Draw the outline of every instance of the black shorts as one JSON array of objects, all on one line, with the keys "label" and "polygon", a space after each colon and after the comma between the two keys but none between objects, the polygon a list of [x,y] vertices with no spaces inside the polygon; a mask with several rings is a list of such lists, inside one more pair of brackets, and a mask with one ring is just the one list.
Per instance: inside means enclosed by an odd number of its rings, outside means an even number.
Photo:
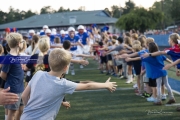
[{"label": "black shorts", "polygon": [[96,57],[97,52],[95,50],[94,54]]},{"label": "black shorts", "polygon": [[5,81],[4,80],[0,78],[0,88],[4,88],[5,85]]},{"label": "black shorts", "polygon": [[141,71],[141,60],[137,60],[139,61],[133,61],[133,64],[136,75],[140,75]]},{"label": "black shorts", "polygon": [[107,63],[107,57],[105,56],[100,56],[101,62],[102,63],[100,64]]},{"label": "black shorts", "polygon": [[133,64],[133,62],[131,61],[126,63],[128,64],[126,65],[132,66]]},{"label": "black shorts", "polygon": [[25,80],[28,84],[29,82],[30,81],[32,77],[30,76],[26,76]]},{"label": "black shorts", "polygon": [[[156,79],[153,79],[149,78],[149,86],[152,87],[157,87]],[[163,87],[164,83],[162,80],[162,85]]]},{"label": "black shorts", "polygon": [[121,69],[122,69],[122,64],[118,66],[119,71]]}]

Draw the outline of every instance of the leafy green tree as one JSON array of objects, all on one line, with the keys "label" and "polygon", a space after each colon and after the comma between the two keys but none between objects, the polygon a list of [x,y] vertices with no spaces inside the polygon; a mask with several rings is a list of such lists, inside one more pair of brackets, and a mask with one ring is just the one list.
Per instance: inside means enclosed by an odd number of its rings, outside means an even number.
[{"label": "leafy green tree", "polygon": [[149,10],[149,11],[144,8],[137,8],[135,9],[129,13],[124,15],[120,18],[119,19],[116,24],[116,26],[122,29],[127,30],[135,29],[138,30],[143,33],[144,31],[148,29],[152,29],[156,28],[157,23],[161,22],[163,18],[163,14],[161,12]]}]

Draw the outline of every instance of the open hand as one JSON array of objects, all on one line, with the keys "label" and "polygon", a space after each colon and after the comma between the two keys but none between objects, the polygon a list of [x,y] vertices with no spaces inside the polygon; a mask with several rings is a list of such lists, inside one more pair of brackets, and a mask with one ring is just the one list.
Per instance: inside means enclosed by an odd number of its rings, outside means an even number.
[{"label": "open hand", "polygon": [[86,60],[81,60],[81,63],[80,64],[85,66],[89,64],[90,63]]},{"label": "open hand", "polygon": [[131,58],[126,58],[125,61],[127,62],[131,61]]},{"label": "open hand", "polygon": [[173,66],[170,64],[168,64],[164,66],[163,69],[163,70],[167,70],[171,68]]},{"label": "open hand", "polygon": [[179,76],[180,76],[180,70],[178,68],[176,71],[176,75]]},{"label": "open hand", "polygon": [[62,104],[65,108],[66,106],[66,109],[68,109],[72,106],[70,106],[70,102],[62,102]]},{"label": "open hand", "polygon": [[125,54],[121,55],[121,58],[127,58],[128,56],[128,54]]},{"label": "open hand", "polygon": [[144,58],[145,58],[149,57],[149,53],[146,53],[141,56]]},{"label": "open hand", "polygon": [[2,105],[13,104],[17,102],[19,98],[17,94],[7,92],[10,90],[10,87],[6,89],[0,91],[0,104]]},{"label": "open hand", "polygon": [[110,82],[111,78],[110,78],[106,81],[107,87],[107,88],[110,92],[114,92],[115,91],[117,86],[116,82]]}]

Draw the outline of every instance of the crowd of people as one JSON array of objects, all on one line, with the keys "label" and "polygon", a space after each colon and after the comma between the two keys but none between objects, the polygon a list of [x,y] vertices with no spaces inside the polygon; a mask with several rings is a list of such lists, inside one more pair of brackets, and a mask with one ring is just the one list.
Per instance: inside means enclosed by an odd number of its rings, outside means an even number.
[{"label": "crowd of people", "polygon": [[[180,57],[180,36],[176,33],[172,33],[169,38],[170,48],[163,51],[159,51],[158,47],[153,38],[147,38],[143,35],[138,35],[134,29],[129,32],[125,32],[122,37],[115,35],[111,35],[108,31],[108,26],[104,27],[101,31],[97,30],[95,24],[89,32],[85,30],[84,26],[80,25],[79,24],[77,33],[74,27],[69,27],[68,33],[62,30],[58,34],[55,29],[50,30],[48,26],[44,24],[43,29],[40,33],[36,34],[34,30],[30,30],[28,34],[20,34],[16,32],[7,32],[5,39],[0,46],[0,55],[5,57],[5,62],[7,57],[26,56],[30,59],[27,63],[5,64],[1,63],[1,68],[0,81],[2,90],[0,92],[0,104],[3,104],[5,109],[5,120],[26,120],[39,119],[37,120],[46,119],[55,119],[61,105],[65,106],[66,108],[70,108],[70,103],[65,100],[65,94],[72,94],[74,91],[96,89],[100,89],[104,88],[110,90],[111,92],[115,91],[117,84],[114,82],[110,82],[110,78],[104,83],[97,83],[93,81],[77,81],[69,80],[66,76],[71,70],[71,75],[75,75],[74,64],[79,64],[81,69],[83,69],[83,65],[89,65],[88,58],[96,60],[99,65],[100,74],[112,75],[117,78],[125,78],[128,85],[137,79],[137,83],[135,88],[136,95],[146,97],[148,102],[152,102],[156,105],[162,105],[162,100],[166,100],[165,87],[167,88],[168,92],[169,100],[166,104],[174,104],[176,101],[171,88],[168,82],[167,69],[175,65],[177,66],[177,76],[180,76],[179,68],[180,69],[179,59]],[[172,61],[165,57],[164,54],[171,55]],[[165,66],[164,61],[171,63]],[[25,90],[24,87],[24,75],[25,77]],[[180,112],[180,106],[176,109]],[[35,59],[35,62],[30,61]]]}]

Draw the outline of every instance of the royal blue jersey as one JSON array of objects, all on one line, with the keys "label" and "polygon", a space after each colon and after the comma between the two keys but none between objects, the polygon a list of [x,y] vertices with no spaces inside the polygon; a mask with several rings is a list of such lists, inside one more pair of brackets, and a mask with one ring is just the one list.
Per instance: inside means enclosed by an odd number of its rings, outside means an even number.
[{"label": "royal blue jersey", "polygon": [[41,36],[46,35],[45,32],[41,32],[40,35]]},{"label": "royal blue jersey", "polygon": [[83,45],[87,45],[87,38],[90,36],[88,34],[84,32],[83,34],[78,33],[77,35],[79,36],[80,40],[80,41]]},{"label": "royal blue jersey", "polygon": [[[65,37],[65,40],[69,40],[72,44],[77,43],[79,40],[79,36],[75,36],[72,38],[68,35],[69,36]],[[73,47],[72,45],[70,50],[73,51],[77,50],[77,45],[73,45]]]}]

